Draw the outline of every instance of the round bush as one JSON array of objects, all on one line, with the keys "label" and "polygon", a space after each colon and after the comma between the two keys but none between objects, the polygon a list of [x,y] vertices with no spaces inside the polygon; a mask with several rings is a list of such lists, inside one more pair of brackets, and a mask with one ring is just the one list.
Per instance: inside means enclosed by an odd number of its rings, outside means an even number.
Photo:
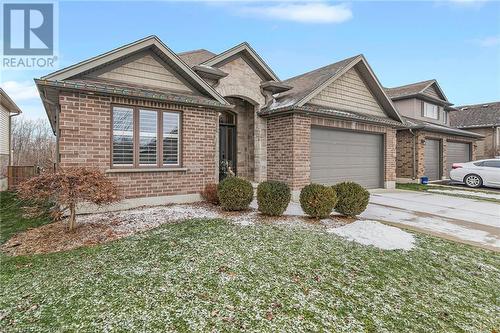
[{"label": "round bush", "polygon": [[290,201],[291,197],[291,192],[289,187],[286,183],[277,181],[266,181],[259,184],[257,188],[257,193],[258,209],[261,213],[272,216],[279,216],[283,214],[287,207]]},{"label": "round bush", "polygon": [[221,207],[225,210],[232,211],[247,210],[253,198],[253,188],[250,182],[244,179],[236,177],[228,177],[218,184],[218,195]]},{"label": "round bush", "polygon": [[319,218],[323,218],[327,217],[331,214],[332,210],[335,205],[337,201],[337,197],[335,191],[332,187],[315,184],[309,184],[303,188],[300,194],[300,203],[303,210],[306,214],[312,217]]},{"label": "round bush", "polygon": [[335,210],[340,213],[347,216],[353,217],[363,212],[366,208],[368,204],[370,193],[360,185],[354,182],[343,182],[332,186],[337,193],[338,201],[335,206]]}]

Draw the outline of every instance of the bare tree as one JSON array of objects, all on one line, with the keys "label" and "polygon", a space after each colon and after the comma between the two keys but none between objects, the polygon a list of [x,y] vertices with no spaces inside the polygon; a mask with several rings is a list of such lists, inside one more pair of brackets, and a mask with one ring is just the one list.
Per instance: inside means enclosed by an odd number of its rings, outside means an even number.
[{"label": "bare tree", "polygon": [[55,153],[56,141],[49,123],[47,120],[39,119],[30,119],[23,116],[13,117],[12,126],[12,135],[13,165],[36,165],[48,170],[52,168],[55,161]]}]

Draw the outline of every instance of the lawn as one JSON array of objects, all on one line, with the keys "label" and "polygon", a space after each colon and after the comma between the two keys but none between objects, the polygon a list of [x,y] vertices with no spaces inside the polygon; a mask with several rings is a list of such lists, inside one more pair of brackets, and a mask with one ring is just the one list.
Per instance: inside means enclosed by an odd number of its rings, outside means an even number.
[{"label": "lawn", "polygon": [[[426,192],[430,190],[440,190],[439,194],[478,200],[500,203],[500,200],[493,197],[485,197],[484,194],[489,194],[493,196],[499,193],[493,193],[490,191],[479,189],[461,188],[457,188],[444,186],[428,185],[412,183],[397,183],[396,186],[397,189],[417,191],[421,191]],[[462,194],[466,192],[468,194]]]},{"label": "lawn", "polygon": [[496,253],[417,234],[417,247],[410,251],[386,251],[345,241],[337,236],[313,229],[267,225],[240,226],[222,219],[194,219],[175,224],[166,224],[156,229],[103,245],[50,254],[19,257],[2,256],[0,303],[0,331],[8,332],[87,331],[191,332],[196,331],[257,331],[410,332],[491,332],[500,328],[498,312],[500,304],[500,256]]},{"label": "lawn", "polygon": [[0,230],[0,244],[2,244],[16,233],[27,229],[36,227],[50,222],[49,216],[44,215],[34,218],[24,217],[21,213],[23,206],[29,206],[29,202],[23,202],[17,199],[16,195],[12,192],[3,191],[5,192],[0,192],[0,217],[1,221]]}]

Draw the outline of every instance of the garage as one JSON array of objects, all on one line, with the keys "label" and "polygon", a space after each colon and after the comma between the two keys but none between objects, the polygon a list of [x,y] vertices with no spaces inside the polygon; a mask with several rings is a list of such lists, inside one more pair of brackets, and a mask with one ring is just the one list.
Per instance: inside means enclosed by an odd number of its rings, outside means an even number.
[{"label": "garage", "polygon": [[383,148],[384,144],[383,135],[313,127],[311,130],[311,181],[318,184],[332,185],[344,181],[354,181],[367,188],[378,188],[383,187],[383,177],[384,155]]},{"label": "garage", "polygon": [[457,142],[453,142],[447,141],[447,155],[446,172],[446,176],[448,176],[452,166],[455,163],[461,163],[470,161],[471,155],[471,148],[470,143]]},{"label": "garage", "polygon": [[426,139],[425,144],[424,155],[424,159],[425,175],[431,180],[440,180],[440,140]]}]

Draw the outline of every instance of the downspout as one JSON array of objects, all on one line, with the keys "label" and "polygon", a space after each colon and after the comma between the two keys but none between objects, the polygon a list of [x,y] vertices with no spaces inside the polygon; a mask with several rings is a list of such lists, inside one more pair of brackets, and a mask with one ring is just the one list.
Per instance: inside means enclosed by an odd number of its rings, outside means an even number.
[{"label": "downspout", "polygon": [[409,130],[412,135],[413,143],[413,148],[412,152],[413,156],[412,171],[412,179],[415,180],[416,178],[416,135],[411,128]]}]

